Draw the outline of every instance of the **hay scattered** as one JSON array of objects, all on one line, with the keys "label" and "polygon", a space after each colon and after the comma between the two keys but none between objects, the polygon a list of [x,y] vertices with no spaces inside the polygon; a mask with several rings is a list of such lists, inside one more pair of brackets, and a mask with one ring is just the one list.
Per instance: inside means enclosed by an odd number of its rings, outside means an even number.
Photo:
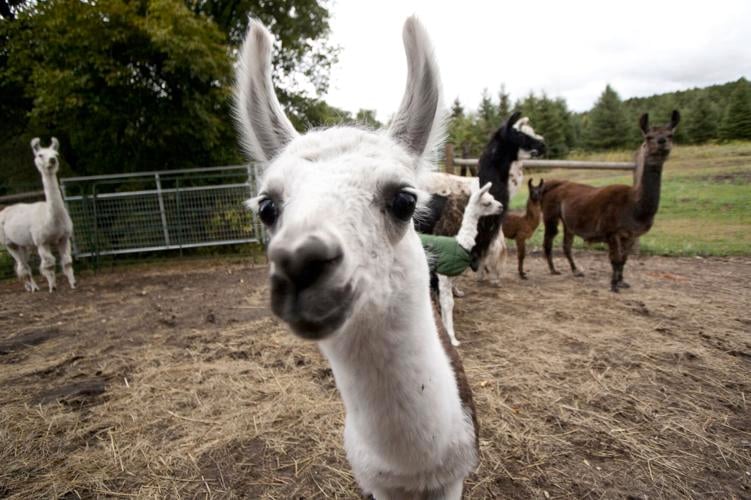
[{"label": "hay scattered", "polygon": [[[115,271],[81,279],[83,289],[28,301],[13,282],[0,282],[0,464],[0,496],[15,498],[67,497],[353,498],[359,494],[342,449],[343,409],[329,368],[315,346],[292,337],[266,310],[265,270],[240,264],[209,262]],[[482,288],[466,277],[461,284],[468,296],[457,301],[457,327],[464,363],[474,389],[481,428],[481,465],[465,486],[467,498],[607,498],[749,497],[751,486],[751,341],[748,336],[751,260],[645,259],[630,272],[633,291],[615,297],[607,291],[607,268],[601,254],[581,259],[590,272],[583,280],[545,275],[542,261],[532,260],[530,282],[521,283],[510,275],[503,289]],[[96,390],[93,380],[104,380],[104,392]],[[40,302],[51,305],[46,313],[37,308]],[[39,333],[41,324],[52,334]]]}]

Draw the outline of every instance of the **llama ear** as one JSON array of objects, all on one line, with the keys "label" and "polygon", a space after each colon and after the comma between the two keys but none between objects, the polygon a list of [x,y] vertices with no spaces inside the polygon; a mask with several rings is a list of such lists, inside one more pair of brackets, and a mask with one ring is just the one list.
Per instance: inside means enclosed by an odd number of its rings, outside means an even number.
[{"label": "llama ear", "polygon": [[530,178],[528,181],[528,188],[530,192],[532,191],[533,187],[533,178]]},{"label": "llama ear", "polygon": [[36,154],[40,149],[40,139],[37,137],[32,139],[30,144],[31,144],[32,151]]},{"label": "llama ear", "polygon": [[649,128],[649,118],[648,113],[643,113],[645,114],[642,114],[639,120],[639,125],[642,132],[645,136],[648,132]]},{"label": "llama ear", "polygon": [[403,39],[407,60],[407,80],[405,92],[399,109],[396,113],[389,129],[389,134],[408,149],[412,153],[418,156],[434,154],[444,137],[444,115],[442,107],[441,85],[439,72],[434,57],[432,45],[425,29],[415,16],[406,19],[403,30]]},{"label": "llama ear", "polygon": [[489,191],[492,186],[492,182],[488,182],[480,188],[479,192],[479,196],[481,196],[489,192]]},{"label": "llama ear", "polygon": [[56,151],[59,151],[59,144],[58,140],[54,137],[52,137],[51,140],[51,148]]},{"label": "llama ear", "polygon": [[236,75],[234,114],[240,131],[241,139],[244,148],[251,158],[263,163],[273,160],[290,141],[296,137],[297,133],[283,111],[273,88],[271,77],[271,59],[274,40],[266,28],[258,21],[251,19],[244,41],[239,53]]},{"label": "llama ear", "polygon": [[671,117],[670,125],[669,125],[671,129],[675,130],[680,122],[681,116],[678,110],[673,110]]},{"label": "llama ear", "polygon": [[512,128],[515,124],[520,118],[522,113],[520,111],[516,111],[509,117],[506,123],[506,128],[508,129]]},{"label": "llama ear", "polygon": [[542,188],[544,181],[541,177],[539,184],[538,183],[537,189],[538,189]]}]

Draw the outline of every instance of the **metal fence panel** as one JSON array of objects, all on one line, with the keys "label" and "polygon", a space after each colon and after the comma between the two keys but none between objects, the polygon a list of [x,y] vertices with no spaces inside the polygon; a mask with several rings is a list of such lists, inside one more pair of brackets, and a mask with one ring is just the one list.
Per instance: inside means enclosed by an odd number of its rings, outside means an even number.
[{"label": "metal fence panel", "polygon": [[242,204],[255,190],[255,167],[238,166],[100,176],[61,179],[64,198],[74,225],[74,253],[76,257],[85,257],[263,241],[262,230],[252,214]]}]

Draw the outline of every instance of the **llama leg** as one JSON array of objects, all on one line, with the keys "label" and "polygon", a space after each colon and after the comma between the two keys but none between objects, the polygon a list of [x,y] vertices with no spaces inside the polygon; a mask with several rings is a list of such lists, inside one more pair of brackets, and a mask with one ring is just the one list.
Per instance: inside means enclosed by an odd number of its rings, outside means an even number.
[{"label": "llama leg", "polygon": [[31,269],[28,264],[28,253],[25,248],[8,246],[7,249],[16,262],[15,270],[18,277],[24,284],[25,291],[33,292],[40,289],[33,279]]},{"label": "llama leg", "polygon": [[453,323],[453,312],[454,302],[451,279],[449,277],[442,275],[438,275],[439,285],[439,296],[442,321],[450,338],[452,345],[456,346],[460,345],[459,341],[456,338]]},{"label": "llama leg", "polygon": [[518,272],[521,279],[527,279],[527,275],[524,271],[524,262],[526,250],[525,240],[522,238],[518,238],[516,241],[516,245],[518,257]]},{"label": "llama leg", "polygon": [[611,291],[617,293],[619,292],[618,286],[619,282],[622,277],[623,262],[622,259],[622,251],[619,238],[613,236],[608,242],[610,260],[612,269],[611,286]]},{"label": "llama leg", "polygon": [[636,242],[638,242],[638,240],[634,238],[622,242],[622,263],[619,271],[618,282],[618,288],[630,288],[629,284],[623,280],[623,271],[629,255]]},{"label": "llama leg", "polygon": [[572,252],[572,248],[574,237],[574,233],[567,228],[564,223],[564,230],[563,247],[564,253],[571,267],[574,276],[579,277],[583,277],[584,275],[582,271],[578,269],[573,259]]},{"label": "llama leg", "polygon": [[70,238],[65,238],[59,242],[58,249],[60,256],[61,265],[63,274],[65,275],[69,283],[71,289],[75,289],[76,285],[72,262]]},{"label": "llama leg", "polygon": [[47,279],[50,293],[56,288],[55,265],[55,258],[50,248],[40,245],[37,249],[41,260],[39,270],[42,275]]},{"label": "llama leg", "polygon": [[557,219],[545,220],[544,244],[543,246],[549,269],[552,274],[557,275],[561,273],[555,269],[552,257],[552,247],[553,241],[558,232],[557,223]]}]

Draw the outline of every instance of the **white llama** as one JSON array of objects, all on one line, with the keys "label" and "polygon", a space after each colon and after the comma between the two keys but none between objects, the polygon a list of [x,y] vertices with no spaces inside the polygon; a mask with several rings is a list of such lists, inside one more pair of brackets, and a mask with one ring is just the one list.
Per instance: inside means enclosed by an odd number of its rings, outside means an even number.
[{"label": "white llama", "polygon": [[426,168],[443,135],[443,111],[438,70],[428,36],[418,20],[409,17],[402,32],[408,63],[408,80],[402,103],[387,131],[375,132],[352,127],[335,127],[299,135],[284,114],[273,90],[271,76],[272,37],[260,23],[251,20],[237,65],[236,112],[244,145],[251,157],[265,165],[258,195],[247,202],[269,229],[271,308],[299,336],[316,341],[331,365],[346,411],[344,445],[355,476],[362,489],[380,499],[409,498],[460,499],[465,478],[478,464],[477,430],[471,394],[457,353],[441,330],[430,298],[428,261],[412,222],[414,210],[425,205],[430,195],[418,188],[418,173]]},{"label": "white llama", "polygon": [[432,264],[436,271],[438,279],[441,318],[453,345],[458,347],[460,343],[456,337],[453,324],[453,311],[454,303],[452,278],[461,274],[469,266],[471,249],[475,246],[475,241],[478,231],[478,222],[481,217],[499,214],[503,208],[501,203],[488,193],[493,183],[488,182],[484,187],[473,190],[464,210],[461,227],[455,238],[442,236],[424,235],[421,238],[433,260]]},{"label": "white llama", "polygon": [[75,281],[71,253],[72,222],[65,208],[57,177],[59,163],[57,158],[59,146],[57,139],[53,137],[49,148],[41,148],[39,137],[31,140],[31,147],[34,154],[34,162],[42,177],[46,201],[31,204],[21,203],[7,207],[0,212],[0,244],[4,245],[15,260],[17,276],[23,281],[26,290],[32,292],[39,289],[32,276],[28,261],[31,252],[36,248],[41,260],[39,271],[47,279],[50,293],[56,286],[54,249],[59,252],[63,273],[67,278],[71,288],[75,288]]}]

